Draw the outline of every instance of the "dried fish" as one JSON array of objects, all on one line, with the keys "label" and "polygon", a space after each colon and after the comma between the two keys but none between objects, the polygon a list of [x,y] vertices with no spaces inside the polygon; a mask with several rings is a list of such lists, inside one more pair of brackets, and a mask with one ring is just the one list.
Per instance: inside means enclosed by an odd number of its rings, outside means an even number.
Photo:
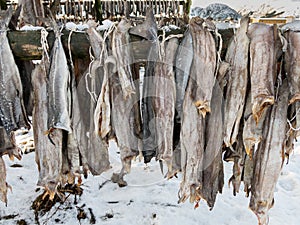
[{"label": "dried fish", "polygon": [[274,104],[274,87],[277,76],[276,70],[277,60],[276,43],[278,34],[275,27],[260,23],[254,23],[249,26],[248,31],[248,35],[250,39],[250,73],[252,105],[252,111],[254,119],[258,124],[264,110],[270,105]]},{"label": "dried fish", "polygon": [[274,200],[274,191],[284,160],[284,148],[286,137],[286,129],[287,121],[288,95],[289,94],[287,80],[285,79],[279,88],[279,92],[278,98],[272,107],[269,115],[266,119],[264,128],[263,129],[263,137],[265,137],[260,143],[254,157],[255,162],[254,169],[254,173],[252,181],[251,190],[250,208],[257,216],[260,224],[268,224],[268,210],[273,206]]},{"label": "dried fish", "polygon": [[[122,86],[120,78],[117,73],[110,72],[111,76],[110,81],[111,88],[112,124],[116,137],[116,141],[120,150],[120,154],[122,165],[122,169],[117,177],[115,173],[112,178],[113,182],[117,182],[120,186],[124,186],[127,184],[123,179],[124,175],[130,172],[132,159],[139,154],[139,138],[135,134],[135,114],[134,105],[138,100],[135,94],[132,94],[130,98],[124,99],[122,92]],[[113,65],[110,65],[108,69],[111,71]]]},{"label": "dried fish", "polygon": [[248,59],[249,39],[247,34],[249,19],[245,17],[241,21],[241,25],[233,37],[228,47],[225,59],[230,65],[229,71],[227,75],[228,79],[225,97],[226,96],[225,105],[224,136],[224,142],[227,147],[232,146],[236,141],[239,130],[240,121],[242,117],[244,109],[246,98],[246,92],[248,80]]},{"label": "dried fish", "polygon": [[176,69],[176,74],[175,78],[176,86],[176,102],[175,106],[177,111],[177,119],[176,117],[177,122],[179,122],[182,116],[182,106],[188,81],[190,73],[190,70],[193,58],[193,49],[192,38],[189,30],[187,30],[177,50],[176,57],[175,65]]},{"label": "dried fish", "polygon": [[55,41],[52,48],[51,52],[49,73],[48,78],[48,88],[47,86],[49,102],[48,103],[48,129],[54,128],[57,129],[61,129],[70,132],[72,131],[70,125],[70,100],[71,96],[70,89],[70,72],[68,66],[67,59],[63,47],[61,40],[61,35],[56,24],[55,25]]},{"label": "dried fish", "polygon": [[50,196],[50,198],[53,198],[57,191],[57,187],[61,182],[62,148],[62,130],[58,129],[52,129],[47,136],[46,132],[48,129],[48,107],[49,102],[48,95],[48,86],[47,79],[50,63],[45,55],[42,60],[40,64],[34,69],[32,76],[32,83],[34,94],[34,103],[32,123],[34,132],[35,154],[36,154],[35,159],[38,166],[39,174],[38,185],[45,187],[45,188]]},{"label": "dried fish", "polygon": [[128,98],[133,94],[135,93],[135,87],[133,83],[132,76],[132,74],[130,65],[131,65],[133,61],[131,49],[129,43],[129,34],[128,32],[131,26],[130,21],[124,18],[119,23],[113,33],[112,42],[112,53],[116,60],[117,58],[117,69],[119,78],[123,93],[124,99]]},{"label": "dried fish", "polygon": [[0,40],[1,44],[0,49],[0,118],[3,126],[10,137],[11,141],[14,146],[16,145],[13,138],[14,136],[12,132],[22,126],[30,127],[26,114],[26,112],[23,101],[23,93],[21,81],[19,72],[14,59],[7,37],[7,27],[11,18],[13,12],[12,8],[9,8],[6,13],[6,14],[0,22]]},{"label": "dried fish", "polygon": [[211,112],[211,108],[210,103],[215,80],[216,60],[216,50],[215,41],[212,35],[208,29],[203,26],[204,20],[198,17],[195,17],[190,20],[189,26],[193,42],[193,47],[194,55],[191,68],[190,75],[190,79],[194,79],[196,81],[195,84],[196,93],[195,95],[194,104],[198,111],[204,118],[207,113]]},{"label": "dried fish", "polygon": [[87,176],[88,169],[94,175],[99,175],[104,171],[110,168],[108,157],[108,146],[105,139],[104,141],[96,132],[95,121],[94,117],[97,103],[96,101],[101,92],[104,74],[104,69],[103,65],[104,59],[100,57],[103,51],[103,56],[105,56],[106,46],[103,39],[99,33],[91,26],[87,31],[95,56],[95,60],[91,62],[89,70],[83,75],[79,82],[76,90],[78,99],[78,106],[79,110],[74,111],[75,114],[73,123],[75,136],[79,144],[79,148],[81,157],[81,163],[82,163],[85,176]]},{"label": "dried fish", "polygon": [[168,171],[167,177],[173,176],[172,171],[172,164],[173,142],[173,132],[175,109],[176,88],[175,83],[174,74],[174,70],[173,70],[176,51],[178,46],[178,40],[175,36],[167,41],[163,40],[159,47],[160,51],[158,62],[156,62],[154,73],[154,82],[153,84],[155,89],[154,93],[153,104],[155,116],[155,120],[156,124],[155,126],[158,145],[156,159],[165,161],[167,165]]},{"label": "dried fish", "polygon": [[201,196],[207,203],[210,208],[213,209],[216,199],[217,192],[222,193],[222,189],[224,184],[224,177],[222,155],[223,131],[223,111],[222,113],[223,92],[217,82],[214,87],[211,102],[211,113],[207,116],[206,120],[205,129],[205,148],[203,154],[203,158],[201,174],[198,179],[201,181]]},{"label": "dried fish", "polygon": [[[145,38],[147,40],[151,41],[155,41],[157,37],[157,26],[156,21],[154,17],[153,10],[152,8],[147,8],[146,13],[146,19],[144,22],[133,27],[129,30],[129,33],[132,34]],[[144,4],[146,3],[144,2],[143,2]]]},{"label": "dried fish", "polygon": [[285,69],[289,83],[289,84],[291,91],[291,96],[289,102],[289,104],[293,104],[295,102],[300,101],[300,75],[299,77],[300,71],[300,33],[290,30],[285,33],[285,36],[287,40],[288,44],[287,50],[285,54]]},{"label": "dried fish", "polygon": [[201,198],[200,194],[198,190],[201,188],[201,184],[198,178],[198,172],[202,170],[201,165],[203,159],[203,155],[205,144],[205,137],[204,133],[205,125],[205,119],[201,114],[200,116],[197,109],[194,105],[194,100],[196,93],[194,87],[196,81],[194,79],[190,79],[187,88],[186,93],[183,104],[183,112],[181,132],[180,136],[181,144],[181,164],[183,176],[180,186],[179,197],[179,202],[183,202],[190,197],[190,202],[198,202]]}]

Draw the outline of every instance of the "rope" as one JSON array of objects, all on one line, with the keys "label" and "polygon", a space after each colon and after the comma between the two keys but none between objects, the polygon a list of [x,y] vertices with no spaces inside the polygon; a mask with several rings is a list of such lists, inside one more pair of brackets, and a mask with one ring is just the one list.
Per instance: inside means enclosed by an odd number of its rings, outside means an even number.
[{"label": "rope", "polygon": [[86,89],[89,94],[90,95],[93,102],[96,103],[97,96],[96,95],[94,92],[90,91],[90,89],[88,85],[88,78],[89,76],[91,80],[92,78],[91,73],[91,69],[92,65],[95,60],[94,56],[93,56],[91,51],[91,47],[90,46],[89,51],[91,62],[90,61],[88,72],[85,77],[86,87]]},{"label": "rope", "polygon": [[49,62],[50,60],[48,52],[49,48],[49,47],[47,39],[48,33],[45,28],[42,28],[41,31],[41,42],[40,40],[43,49],[43,53],[46,57],[48,60]]}]

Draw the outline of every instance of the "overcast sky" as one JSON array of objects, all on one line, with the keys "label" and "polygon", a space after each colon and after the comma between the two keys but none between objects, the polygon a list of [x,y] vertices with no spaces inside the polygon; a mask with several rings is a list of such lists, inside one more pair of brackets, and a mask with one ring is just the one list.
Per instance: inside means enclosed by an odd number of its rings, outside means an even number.
[{"label": "overcast sky", "polygon": [[300,0],[219,0],[215,1],[209,0],[192,0],[193,4],[193,8],[195,6],[205,7],[210,4],[213,3],[222,3],[226,4],[235,9],[238,10],[245,8],[251,10],[257,10],[262,4],[266,4],[277,10],[286,11],[290,15],[298,14],[299,16],[300,10]]}]

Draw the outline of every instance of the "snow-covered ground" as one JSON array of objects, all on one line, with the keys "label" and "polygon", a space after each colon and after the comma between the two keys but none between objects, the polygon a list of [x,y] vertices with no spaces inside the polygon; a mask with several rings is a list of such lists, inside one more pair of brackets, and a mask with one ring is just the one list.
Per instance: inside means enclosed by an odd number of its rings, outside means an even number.
[{"label": "snow-covered ground", "polygon": [[[67,197],[65,204],[56,204],[50,212],[39,218],[40,224],[90,224],[91,215],[89,209],[90,208],[95,216],[96,224],[175,224],[236,225],[250,225],[257,223],[256,217],[248,208],[249,199],[245,198],[241,187],[240,193],[235,198],[232,194],[232,189],[225,184],[223,194],[218,195],[216,204],[214,209],[210,212],[205,202],[201,202],[200,206],[196,209],[188,202],[181,204],[177,204],[177,195],[181,177],[165,180],[161,174],[158,164],[154,161],[147,167],[141,162],[134,162],[131,174],[127,175],[126,179],[129,185],[120,189],[116,184],[109,182],[112,172],[118,172],[121,167],[116,145],[112,142],[110,150],[110,157],[112,169],[97,177],[89,176],[83,183],[82,187],[84,190],[82,196],[77,199],[79,203],[75,205],[73,196]],[[29,224],[35,224],[34,213],[30,206],[34,200],[42,191],[36,191],[36,184],[38,173],[34,158],[34,153],[24,154],[22,160],[13,162],[4,156],[7,167],[7,182],[13,187],[13,191],[8,193],[8,207],[0,201],[0,219],[4,216],[15,215],[15,219],[0,220],[0,224],[17,224],[17,221],[25,220]],[[276,190],[274,207],[270,212],[270,225],[276,225],[288,224],[293,225],[299,224],[300,198],[300,145],[298,145],[288,164],[284,166]],[[225,179],[226,183],[231,175],[231,163],[225,163]],[[78,207],[86,212],[87,217],[79,222],[77,218]],[[10,167],[16,163],[23,167]],[[20,142],[22,137],[18,137]]]}]

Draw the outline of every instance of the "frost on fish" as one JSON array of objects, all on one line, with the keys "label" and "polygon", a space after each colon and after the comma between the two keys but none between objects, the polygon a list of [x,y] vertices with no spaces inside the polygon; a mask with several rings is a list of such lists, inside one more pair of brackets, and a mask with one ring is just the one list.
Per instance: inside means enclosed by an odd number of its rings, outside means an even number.
[{"label": "frost on fish", "polygon": [[250,74],[252,105],[252,111],[254,120],[258,123],[265,109],[269,106],[274,104],[274,87],[277,76],[277,45],[279,40],[278,37],[278,32],[275,26],[270,26],[265,24],[259,23],[255,23],[250,25],[248,31],[248,35],[250,39]]},{"label": "frost on fish", "polygon": [[196,81],[194,87],[196,92],[193,101],[194,101],[194,105],[198,110],[199,113],[205,118],[206,114],[211,112],[211,100],[214,83],[216,78],[215,75],[217,55],[216,51],[216,47],[214,38],[208,29],[204,25],[204,20],[198,17],[190,19],[189,27],[191,34],[193,42],[193,47],[194,55],[191,68],[190,75],[190,79],[194,79]]},{"label": "frost on fish", "polygon": [[257,216],[260,224],[264,225],[268,223],[268,212],[274,203],[274,191],[284,160],[284,148],[287,130],[285,129],[287,124],[288,100],[288,87],[286,79],[285,79],[279,89],[279,94],[275,103],[271,108],[270,113],[266,119],[263,131],[263,135],[264,139],[259,144],[254,156],[255,163],[254,168],[254,173],[251,186],[251,191],[250,208]]},{"label": "frost on fish", "polygon": [[248,18],[243,18],[240,26],[233,37],[227,49],[227,54],[224,60],[230,64],[230,68],[227,74],[227,82],[225,98],[225,107],[224,136],[224,142],[227,147],[232,146],[236,141],[239,130],[240,125],[240,121],[242,117],[244,109],[246,98],[246,92],[248,80],[248,59],[249,39],[247,35],[248,26],[249,20]]},{"label": "frost on fish", "polygon": [[20,19],[20,25],[23,26],[29,24],[34,26],[38,26],[42,24],[43,21],[42,20],[45,16],[44,12],[43,1],[41,0],[19,0],[19,5],[21,8],[20,16],[19,21]]},{"label": "frost on fish", "polygon": [[300,32],[296,32],[292,30],[290,30],[284,33],[284,34],[288,44],[287,49],[284,55],[285,56],[284,61],[285,59],[285,69],[287,76],[291,93],[291,95],[289,99],[289,104],[292,104],[296,102],[300,101]]},{"label": "frost on fish", "polygon": [[158,61],[156,63],[154,71],[154,94],[153,103],[156,127],[155,131],[157,138],[158,145],[157,148],[156,159],[159,160],[165,161],[167,165],[168,171],[167,177],[173,176],[172,168],[173,150],[173,135],[174,123],[175,107],[176,89],[174,75],[174,70],[173,70],[176,51],[178,46],[178,38],[172,38],[167,41],[159,44],[160,52]]},{"label": "frost on fish", "polygon": [[112,40],[112,53],[115,58],[117,63],[116,67],[118,74],[121,86],[124,99],[128,98],[133,94],[135,93],[135,87],[133,83],[132,76],[131,68],[130,66],[133,62],[133,58],[132,53],[131,46],[129,43],[129,32],[128,32],[131,26],[130,22],[126,19],[122,19],[118,24],[113,33]]}]

